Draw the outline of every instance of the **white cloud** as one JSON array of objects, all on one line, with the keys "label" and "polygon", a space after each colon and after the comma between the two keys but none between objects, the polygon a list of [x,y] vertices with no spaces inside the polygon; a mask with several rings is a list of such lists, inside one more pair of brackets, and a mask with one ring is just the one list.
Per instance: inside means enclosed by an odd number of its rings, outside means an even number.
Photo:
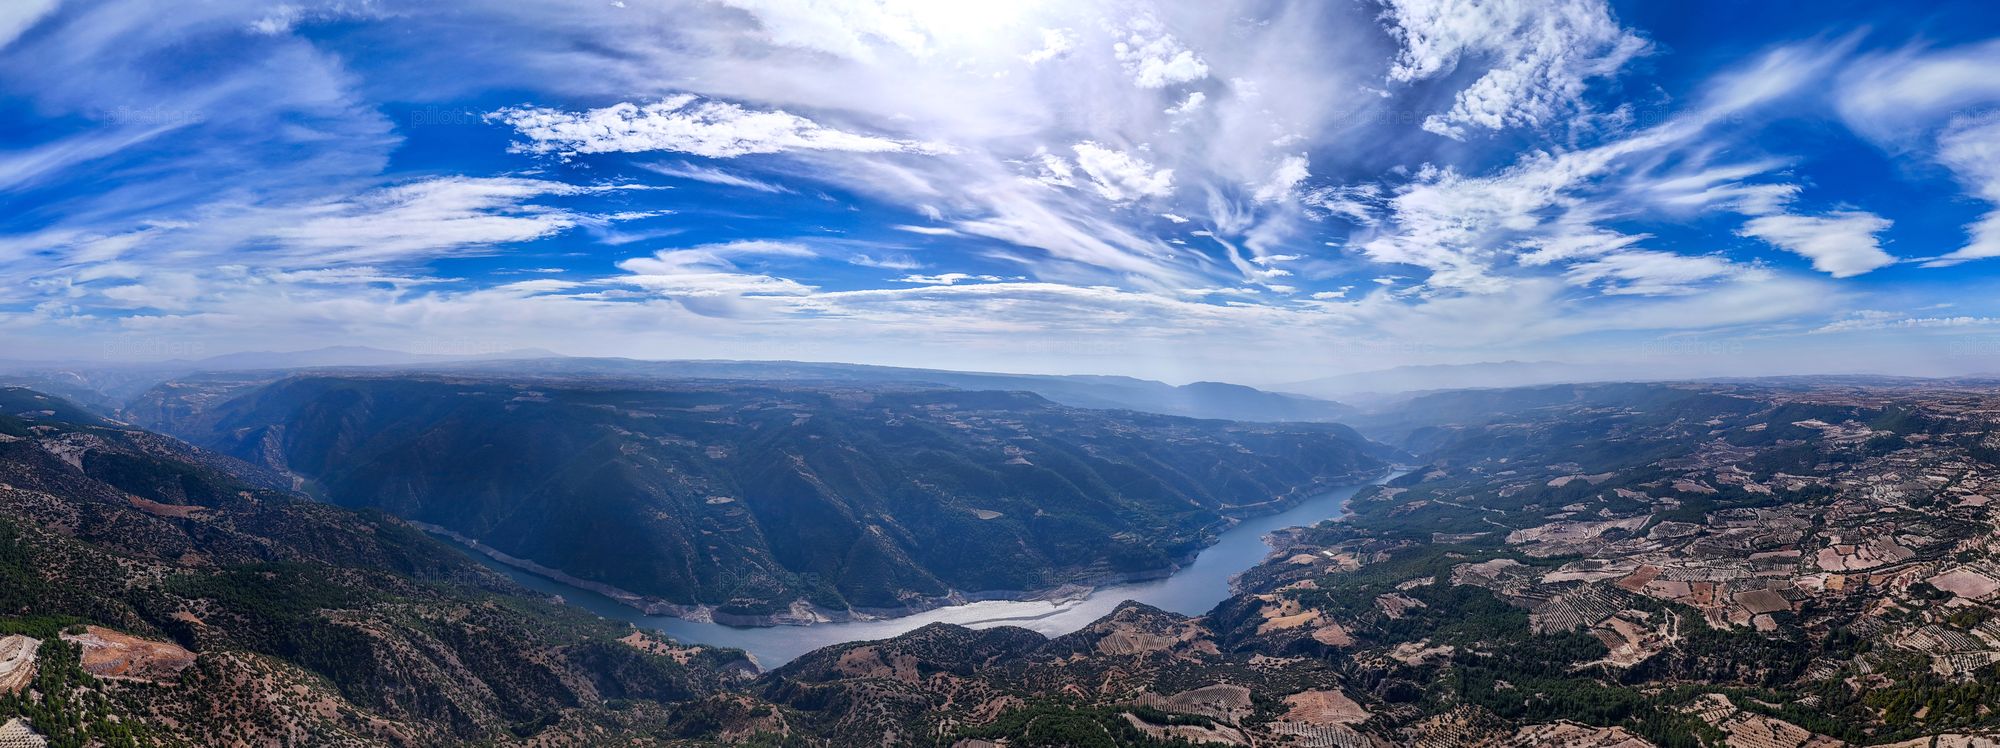
[{"label": "white cloud", "polygon": [[1797,198],[1801,188],[1796,184],[1746,181],[1775,171],[1787,165],[1780,161],[1767,159],[1705,168],[1689,168],[1636,185],[1636,189],[1643,192],[1639,197],[1672,211],[1693,215],[1712,209],[1723,209],[1754,216],[1778,213]]},{"label": "white cloud", "polygon": [[1644,234],[1630,235],[1591,226],[1579,226],[1545,235],[1524,239],[1518,247],[1527,251],[1519,255],[1518,260],[1522,265],[1537,266],[1565,261],[1601,257],[1630,249],[1652,236]]},{"label": "white cloud", "polygon": [[1193,91],[1178,103],[1164,110],[1165,114],[1176,116],[1183,116],[1191,114],[1201,109],[1207,100],[1206,94],[1200,91]]},{"label": "white cloud", "polygon": [[1002,31],[1024,31],[1028,15],[1020,3],[940,3],[923,0],[719,0],[752,15],[762,36],[771,43],[867,62],[889,62],[903,59],[926,60],[970,41]]},{"label": "white cloud", "polygon": [[2000,39],[1945,49],[1906,48],[1896,52],[1864,56],[1851,62],[1840,76],[1836,102],[1847,125],[1899,155],[1931,149],[1930,158],[1952,170],[1972,195],[1996,208],[1966,228],[1969,238],[1961,248],[1925,263],[1925,267],[1944,267],[1978,259],[2000,256],[2000,165],[2000,116],[1989,113],[2000,101],[2000,77],[1992,74],[2000,64]]},{"label": "white cloud", "polygon": [[1077,212],[1076,206],[1042,201],[1033,196],[997,189],[986,195],[992,213],[986,217],[959,221],[953,225],[962,232],[1044,250],[1057,262],[1052,264],[1026,263],[1040,272],[1059,272],[1067,262],[1162,281],[1180,283],[1192,272],[1163,261],[1161,245],[1154,239],[1140,236],[1122,225]]},{"label": "white cloud", "polygon": [[1076,156],[1076,165],[1089,176],[1091,185],[1104,199],[1120,202],[1152,197],[1164,197],[1172,193],[1174,173],[1172,169],[1156,169],[1151,163],[1129,152],[1108,148],[1093,142],[1085,141],[1072,146]]},{"label": "white cloud", "polygon": [[1969,240],[1963,247],[1925,264],[1930,267],[1942,267],[1977,259],[2000,257],[2000,116],[1989,116],[1984,118],[1962,119],[1955,122],[1940,138],[1937,159],[1953,171],[1972,193],[1995,207],[1967,228]]},{"label": "white cloud", "polygon": [[12,0],[0,5],[0,49],[4,49],[19,36],[55,9],[59,0]]},{"label": "white cloud", "polygon": [[682,162],[673,164],[667,163],[640,164],[641,168],[666,176],[725,186],[736,187],[774,194],[789,194],[794,191],[786,187],[721,169]]},{"label": "white cloud", "polygon": [[1688,256],[1658,251],[1624,251],[1572,265],[1564,275],[1570,282],[1580,285],[1603,284],[1603,292],[1612,295],[1665,295],[1691,293],[1699,289],[1698,284],[1734,273],[1736,269],[1728,260],[1712,256]]},{"label": "white cloud", "polygon": [[719,269],[705,273],[696,265],[661,265],[630,260],[633,274],[622,278],[623,282],[642,287],[668,297],[704,299],[756,296],[788,296],[809,294],[812,288],[792,280],[759,274],[729,272]]},{"label": "white cloud", "polygon": [[1023,56],[1023,59],[1031,65],[1035,65],[1064,56],[1077,45],[1076,34],[1066,29],[1045,28],[1041,30],[1042,40],[1041,47]]},{"label": "white cloud", "polygon": [[1182,45],[1176,37],[1164,30],[1155,19],[1143,18],[1134,22],[1128,36],[1113,45],[1114,53],[1134,83],[1143,88],[1156,89],[1206,78],[1209,74],[1209,66],[1202,58]]},{"label": "white cloud", "polygon": [[529,140],[516,146],[525,152],[567,155],[624,152],[671,151],[716,158],[799,150],[938,153],[944,149],[940,146],[854,133],[823,126],[811,120],[782,111],[751,111],[730,103],[681,94],[642,106],[626,102],[578,113],[538,107],[505,108],[489,114],[487,118],[506,123]]},{"label": "white cloud", "polygon": [[909,271],[924,268],[923,264],[906,255],[894,254],[878,256],[867,254],[856,254],[843,258],[848,264],[879,269],[898,271]]},{"label": "white cloud", "polygon": [[1253,196],[1257,202],[1274,202],[1291,196],[1297,186],[1310,176],[1307,157],[1303,155],[1290,155],[1282,158],[1266,180],[1258,186]]},{"label": "white cloud", "polygon": [[[1632,251],[1648,237],[1603,228],[1605,220],[1720,207],[1755,215],[1784,207],[1798,190],[1794,185],[1745,184],[1744,180],[1775,169],[1783,162],[1768,160],[1724,167],[1708,167],[1718,133],[1744,110],[1792,93],[1812,77],[1796,73],[1826,67],[1825,55],[1781,48],[1721,77],[1698,98],[1703,104],[1656,125],[1580,149],[1529,152],[1510,165],[1486,176],[1467,176],[1454,169],[1426,165],[1404,183],[1388,188],[1379,212],[1370,201],[1336,202],[1332,195],[1321,201],[1376,220],[1349,244],[1373,261],[1411,265],[1431,270],[1426,286],[1460,292],[1495,293],[1514,281],[1502,271],[1510,258],[1522,267],[1541,267]],[[1861,264],[1861,255],[1845,257],[1840,267],[1851,270]],[[1781,220],[1767,226],[1773,232],[1788,228]],[[1585,273],[1586,278],[1607,269],[1601,265]],[[1812,249],[1833,252],[1834,248],[1815,243]]]},{"label": "white cloud", "polygon": [[1969,316],[1943,317],[1913,317],[1875,310],[1864,310],[1811,331],[1817,334],[1893,329],[1924,329],[2000,326],[2000,318]]},{"label": "white cloud", "polygon": [[943,227],[906,225],[891,225],[892,229],[909,233],[934,236],[962,236],[962,233],[952,228]]},{"label": "white cloud", "polygon": [[1840,76],[1837,103],[1847,125],[1900,155],[1930,149],[1930,158],[1953,171],[1971,195],[1995,207],[1966,228],[1966,245],[1923,264],[1929,269],[2000,256],[2000,165],[2000,117],[1989,112],[2000,103],[2000,79],[1991,73],[2000,65],[2000,39],[1941,50],[1911,48],[1853,59]]},{"label": "white cloud", "polygon": [[1045,148],[1037,150],[1035,162],[1040,174],[1035,179],[1038,183],[1052,187],[1071,188],[1076,187],[1074,167],[1066,158],[1047,152]]},{"label": "white cloud", "polygon": [[727,242],[699,245],[687,251],[707,252],[726,257],[753,256],[776,256],[800,258],[817,257],[818,253],[802,244],[796,242],[765,240],[738,240]]},{"label": "white cloud", "polygon": [[954,272],[934,275],[909,275],[896,279],[896,282],[925,285],[941,285],[948,286],[968,280],[974,280],[990,282],[998,282],[1005,279],[992,275],[958,273]]},{"label": "white cloud", "polygon": [[673,301],[702,316],[730,318],[765,317],[783,313],[784,307],[774,303],[774,299],[811,295],[815,288],[787,278],[740,270],[734,259],[748,257],[813,258],[813,251],[795,243],[751,240],[659,251],[649,257],[630,258],[616,264],[630,275],[614,277],[610,282],[635,286]]},{"label": "white cloud", "polygon": [[1877,235],[1891,226],[1892,222],[1874,214],[1860,211],[1842,211],[1823,216],[1777,215],[1758,217],[1747,222],[1739,233],[1756,238],[1810,259],[1814,268],[1838,278],[1852,277],[1896,263],[1896,259],[1881,249]]},{"label": "white cloud", "polygon": [[[149,180],[92,200],[62,199],[33,214],[66,217],[58,224],[0,238],[0,268],[23,281],[1,290],[0,341],[25,347],[62,339],[20,334],[28,308],[67,327],[272,347],[303,333],[395,346],[397,338],[508,334],[508,344],[625,355],[732,356],[783,349],[788,356],[974,367],[1117,370],[1304,378],[1381,342],[1473,350],[1607,332],[1700,330],[1772,320],[1814,319],[1847,301],[1832,281],[1647,249],[1646,221],[1727,210],[1776,216],[1798,199],[1813,162],[1775,157],[1737,165],[1712,162],[1752,152],[1729,113],[1826,77],[1791,57],[1707,93],[1663,92],[1696,107],[1670,123],[1628,133],[1584,127],[1544,143],[1503,143],[1530,154],[1493,171],[1491,157],[1387,122],[1378,89],[1389,49],[1366,5],[1287,0],[1160,4],[1145,23],[1121,25],[1143,6],[1117,1],[971,4],[894,0],[658,0],[622,9],[519,3],[398,7],[398,34],[363,28],[365,56],[341,36],[305,39],[282,17],[244,53],[257,55],[199,102],[173,105],[228,116],[173,118],[176,149],[201,137],[224,145],[147,171],[226,170],[227,180]],[[1452,51],[1456,73],[1415,73],[1399,94],[1448,100],[1434,120],[1462,132],[1603,119],[1565,97],[1565,75],[1597,85],[1591,59],[1554,60],[1543,29],[1523,26]],[[494,90],[516,91],[533,105],[495,115],[493,134],[512,126],[529,154],[642,153],[638,158],[510,159],[528,184],[414,185],[398,153],[397,102],[456,101]],[[87,118],[103,101],[174,104],[144,65],[176,50],[108,33],[60,65],[7,67],[10,82],[37,77],[35,107]],[[131,122],[107,122],[93,155],[23,165],[26,189],[132,173],[117,140],[145,132]],[[731,163],[669,158],[655,173],[758,193],[748,207],[692,199],[700,185],[652,194],[564,184],[639,175],[658,151],[745,158]],[[174,13],[97,13],[127,26],[173,26],[194,13],[220,20],[177,28],[239,35],[273,13],[265,3],[217,0]],[[789,241],[661,248],[666,233],[712,220],[721,237],[779,215]],[[860,226],[995,239],[936,243],[916,260],[899,247],[840,238]],[[483,277],[461,267],[567,265],[558,278]],[[5,51],[36,62],[63,56],[38,29]],[[623,241],[647,241],[610,274],[588,259]],[[500,262],[427,264],[541,239]],[[471,20],[485,25],[477,39],[437,33]],[[107,0],[112,11],[159,9],[139,0]],[[1513,85],[1512,70],[1553,77]]]},{"label": "white cloud", "polygon": [[1390,80],[1403,83],[1443,77],[1465,63],[1487,63],[1488,71],[1458,94],[1450,111],[1428,116],[1422,126],[1427,131],[1463,140],[1467,127],[1489,129],[1550,126],[1561,115],[1582,110],[1581,100],[1590,80],[1610,76],[1649,47],[1646,42],[1617,23],[1603,0],[1383,0],[1391,31],[1401,44],[1401,51],[1389,73]]},{"label": "white cloud", "polygon": [[1877,141],[1901,146],[1920,139],[1952,114],[2000,101],[2000,77],[1992,74],[2000,65],[2000,39],[1942,50],[1910,48],[1891,53],[1866,56],[1851,62],[1840,75],[1837,102],[1841,114],[1851,127]]},{"label": "white cloud", "polygon": [[536,179],[448,177],[403,184],[349,198],[275,210],[260,210],[221,220],[213,229],[240,236],[261,234],[285,248],[319,262],[370,262],[482,251],[499,244],[530,241],[563,232],[592,218],[576,212],[537,205],[529,201],[540,196],[604,193],[619,187],[586,187]]},{"label": "white cloud", "polygon": [[409,287],[449,282],[457,279],[413,275],[393,272],[370,266],[348,266],[343,267],[271,272],[266,277],[279,283],[335,284],[380,284],[398,287]]},{"label": "white cloud", "polygon": [[170,122],[161,124],[84,133],[34,147],[0,153],[0,193],[34,187],[51,179],[60,177],[72,170],[147,143],[181,128],[184,123]]},{"label": "white cloud", "polygon": [[1310,190],[1299,196],[1303,204],[1362,226],[1372,226],[1378,221],[1377,213],[1382,207],[1382,189],[1376,183],[1334,187],[1321,187]]}]

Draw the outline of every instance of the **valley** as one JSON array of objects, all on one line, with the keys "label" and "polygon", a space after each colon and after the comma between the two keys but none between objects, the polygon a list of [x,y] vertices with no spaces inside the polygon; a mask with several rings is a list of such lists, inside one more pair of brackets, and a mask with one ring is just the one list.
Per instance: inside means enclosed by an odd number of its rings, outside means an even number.
[{"label": "valley", "polygon": [[1239,519],[1280,511],[1334,486],[1358,483],[1384,472],[1396,451],[1334,424],[1228,422],[1062,406],[1031,393],[949,390],[906,385],[752,381],[557,379],[456,375],[349,374],[293,376],[266,383],[163,384],[133,409],[153,427],[286,476],[293,486],[338,505],[380,509],[449,535],[515,566],[592,588],[650,613],[738,625],[869,620],[973,601],[1036,598],[1063,587],[1126,583],[1169,575]]},{"label": "valley", "polygon": [[[893,618],[779,627],[740,627],[671,616],[647,615],[619,599],[497,562],[488,565],[522,585],[609,619],[627,621],[641,628],[657,631],[683,642],[744,650],[763,668],[776,668],[814,649],[848,642],[890,638],[937,622],[979,629],[1012,625],[1050,636],[1067,635],[1110,613],[1127,600],[1186,615],[1200,615],[1230,595],[1232,578],[1262,561],[1272,551],[1266,540],[1269,533],[1312,524],[1339,516],[1347,500],[1366,486],[1339,487],[1309,498],[1284,511],[1245,520],[1221,532],[1214,544],[1202,549],[1192,561],[1164,578],[1092,588],[1074,587],[1058,591],[1045,600],[994,600],[963,603]],[[1387,481],[1396,472],[1375,481]],[[486,557],[468,549],[477,559]]]},{"label": "valley", "polygon": [[[653,745],[1166,746],[1178,740],[1220,745],[1646,748],[1650,746],[1979,746],[2000,728],[1994,496],[2000,494],[2000,383],[1977,380],[1800,379],[1702,383],[1568,385],[1420,394],[1354,420],[1386,443],[1330,441],[1353,433],[1340,426],[1232,423],[1068,408],[1014,393],[728,381],[567,385],[428,376],[278,378],[184,411],[247,461],[147,433],[31,390],[5,389],[0,460],[9,595],[0,611],[10,683],[32,684],[0,704],[39,725],[73,718],[95,745],[167,745],[190,724],[210,725],[243,746],[281,733],[323,744],[591,744],[583,735],[612,734]],[[802,626],[737,628],[697,616],[664,616],[447,545],[375,506],[340,508],[288,493],[295,484],[329,497],[339,473],[298,471],[303,444],[367,460],[411,458],[403,444],[453,443],[413,424],[495,423],[555,402],[635,420],[588,421],[593,429],[669,419],[664,402],[701,414],[692,456],[745,425],[790,448],[928,423],[924,446],[1045,462],[1057,444],[1097,457],[1135,432],[1220,463],[1276,443],[1279,455],[1338,454],[1373,483],[1290,495],[1267,488],[1279,511],[1216,499],[1187,477],[1176,503],[1204,512],[1198,544],[1173,575],[1041,600],[989,600]],[[981,441],[1015,419],[1034,419],[1046,440]],[[983,497],[963,514],[989,524],[1018,510]],[[295,425],[346,424],[317,441],[287,442]],[[457,438],[499,445],[500,428],[466,429]],[[403,488],[415,508],[438,498]],[[1389,457],[1417,467],[1384,475]],[[426,413],[412,397],[455,407]],[[771,438],[790,429],[821,440]]]}]

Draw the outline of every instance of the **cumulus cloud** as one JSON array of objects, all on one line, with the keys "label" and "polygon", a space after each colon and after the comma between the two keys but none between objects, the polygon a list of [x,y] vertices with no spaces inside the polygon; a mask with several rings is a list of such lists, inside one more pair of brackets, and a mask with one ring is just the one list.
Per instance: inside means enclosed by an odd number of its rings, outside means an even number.
[{"label": "cumulus cloud", "polygon": [[1756,218],[1746,222],[1740,232],[1744,236],[1754,237],[1811,260],[1813,268],[1839,278],[1856,276],[1896,263],[1895,258],[1881,249],[1877,234],[1890,228],[1892,222],[1874,214],[1860,211],[1840,211],[1825,216],[1773,215]]},{"label": "cumulus cloud", "polygon": [[1485,64],[1486,72],[1457,94],[1451,110],[1425,118],[1424,130],[1463,140],[1469,127],[1493,130],[1514,127],[1541,127],[1553,123],[1559,116],[1584,109],[1581,100],[1591,80],[1611,76],[1649,47],[1644,40],[1618,23],[1603,0],[1385,0],[1384,17],[1402,49],[1390,70],[1389,79],[1405,83],[1443,77],[1464,64]]},{"label": "cumulus cloud", "polygon": [[798,150],[936,153],[943,147],[838,130],[784,111],[752,111],[731,103],[682,94],[644,105],[624,103],[577,113],[539,107],[517,107],[498,110],[486,116],[515,128],[527,140],[516,147],[525,152],[567,155],[624,152],[671,151],[716,158]]},{"label": "cumulus cloud", "polygon": [[1042,45],[1037,49],[1023,56],[1023,59],[1031,65],[1035,65],[1064,56],[1077,45],[1077,36],[1067,29],[1041,29]]},{"label": "cumulus cloud", "polygon": [[1188,49],[1173,35],[1165,31],[1156,19],[1146,17],[1135,21],[1129,34],[1113,46],[1114,53],[1133,83],[1143,88],[1156,89],[1206,78],[1209,74],[1209,65],[1193,51]]},{"label": "cumulus cloud", "polygon": [[1178,103],[1164,110],[1165,114],[1177,116],[1189,115],[1201,109],[1206,102],[1207,98],[1206,94],[1200,91],[1195,91],[1190,93]]},{"label": "cumulus cloud", "polygon": [[1273,202],[1284,199],[1292,195],[1297,186],[1310,176],[1307,157],[1303,155],[1290,155],[1281,159],[1268,178],[1258,186],[1252,197],[1259,202]]},{"label": "cumulus cloud", "polygon": [[1172,169],[1157,169],[1148,161],[1127,151],[1121,151],[1086,141],[1072,146],[1076,156],[1076,165],[1088,176],[1091,187],[1105,199],[1119,202],[1151,197],[1164,197],[1172,193],[1174,173]]}]

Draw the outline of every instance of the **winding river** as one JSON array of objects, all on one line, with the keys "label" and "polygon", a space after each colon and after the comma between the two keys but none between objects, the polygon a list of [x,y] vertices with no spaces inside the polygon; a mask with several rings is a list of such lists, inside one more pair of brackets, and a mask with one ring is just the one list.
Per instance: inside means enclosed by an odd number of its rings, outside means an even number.
[{"label": "winding river", "polygon": [[[1012,625],[1054,636],[1076,631],[1130,599],[1186,615],[1202,615],[1228,596],[1230,579],[1262,561],[1270,552],[1265,535],[1281,528],[1310,525],[1339,515],[1346,501],[1368,484],[1336,488],[1308,499],[1283,512],[1248,519],[1221,533],[1216,543],[1202,550],[1192,563],[1164,579],[1098,588],[1086,596],[1062,601],[985,601],[946,607],[900,618],[802,626],[738,627],[644,614],[601,594],[513,568],[476,553],[467,554],[531,589],[562,597],[566,602],[604,616],[662,632],[680,641],[741,649],[750,653],[762,668],[775,668],[813,649],[846,642],[888,638],[941,621],[977,628]],[[1385,482],[1399,473],[1392,473],[1375,482]]]}]

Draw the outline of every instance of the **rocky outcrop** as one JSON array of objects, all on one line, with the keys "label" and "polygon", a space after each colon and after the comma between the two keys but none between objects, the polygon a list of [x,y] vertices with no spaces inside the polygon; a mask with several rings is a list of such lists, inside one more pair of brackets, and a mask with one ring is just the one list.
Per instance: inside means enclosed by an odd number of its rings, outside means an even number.
[{"label": "rocky outcrop", "polygon": [[40,640],[21,635],[11,635],[0,639],[0,694],[19,693],[34,681],[37,671],[37,654],[41,644]]},{"label": "rocky outcrop", "polygon": [[142,681],[162,684],[174,682],[182,671],[195,662],[195,654],[177,644],[142,639],[98,626],[89,626],[83,634],[63,634],[62,639],[82,649],[82,668],[96,677]]}]

